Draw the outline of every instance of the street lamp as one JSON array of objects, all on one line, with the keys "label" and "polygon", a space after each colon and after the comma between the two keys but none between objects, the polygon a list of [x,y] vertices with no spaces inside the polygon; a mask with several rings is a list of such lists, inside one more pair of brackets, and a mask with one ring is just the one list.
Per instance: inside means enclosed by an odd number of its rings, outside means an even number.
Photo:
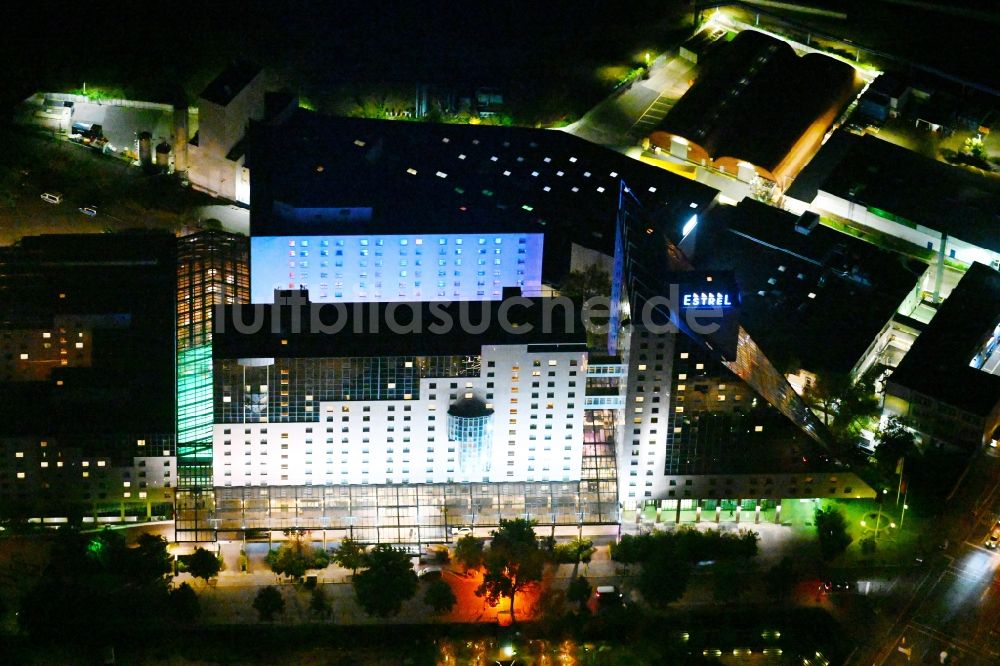
[{"label": "street lamp", "polygon": [[884,496],[888,493],[888,489],[882,488],[882,497],[879,498],[879,503],[877,516],[874,534],[874,539],[877,541],[883,500],[884,500]]}]

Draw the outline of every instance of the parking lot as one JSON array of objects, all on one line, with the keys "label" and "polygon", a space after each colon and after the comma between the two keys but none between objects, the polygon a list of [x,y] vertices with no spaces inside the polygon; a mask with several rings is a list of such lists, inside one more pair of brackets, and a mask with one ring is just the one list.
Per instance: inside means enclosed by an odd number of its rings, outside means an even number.
[{"label": "parking lot", "polygon": [[[122,160],[100,154],[83,146],[18,129],[8,129],[3,137],[9,148],[0,158],[0,172],[3,176],[0,195],[0,244],[11,244],[23,236],[50,233],[95,233],[137,228],[158,229],[175,232],[185,225],[195,224],[200,219],[198,209],[217,202],[206,195],[181,188],[174,178],[147,175]],[[58,193],[62,195],[62,203],[54,204],[41,200],[43,193]],[[97,213],[91,217],[78,209],[92,207]]]}]

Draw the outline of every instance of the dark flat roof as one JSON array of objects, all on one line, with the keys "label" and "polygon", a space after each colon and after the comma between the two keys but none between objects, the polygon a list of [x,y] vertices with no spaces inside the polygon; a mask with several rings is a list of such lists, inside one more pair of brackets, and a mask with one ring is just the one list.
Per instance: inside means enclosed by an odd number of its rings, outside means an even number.
[{"label": "dark flat roof", "polygon": [[[271,332],[275,308],[260,306],[225,306],[220,316],[214,318],[213,357],[217,359],[253,358],[361,357],[449,355],[479,355],[486,345],[560,345],[559,351],[586,351],[586,333],[580,321],[552,299],[532,298],[505,311],[505,320],[501,316],[502,301],[476,301],[397,303],[312,304],[302,307],[299,328],[293,328],[292,307],[282,306],[279,311],[278,333]],[[241,333],[235,323],[255,321],[253,312],[260,312],[260,324],[253,331]],[[341,325],[336,332],[325,332],[314,323],[310,308],[317,308],[319,322],[328,327]],[[501,325],[506,320],[519,324],[517,328]],[[443,330],[439,327],[445,321],[452,323]],[[489,323],[480,331],[484,318]]]},{"label": "dark flat roof", "polygon": [[873,207],[984,248],[1000,252],[1000,179],[984,177],[964,169],[932,160],[906,149],[869,135],[860,136],[838,129],[788,189],[788,196],[811,203],[820,190],[867,207]]},{"label": "dark flat roof", "polygon": [[328,228],[291,224],[275,213],[275,201],[298,207],[372,207],[372,227],[350,226],[354,233],[370,233],[369,228],[410,233],[439,229],[462,231],[515,229],[545,233],[546,263],[561,261],[568,267],[569,247],[574,242],[612,255],[620,182],[623,178],[649,209],[684,219],[707,208],[718,194],[714,189],[641,162],[560,131],[507,127],[455,125],[331,117],[300,109],[279,126],[256,125],[247,158],[251,171],[251,235],[281,235],[287,233],[329,233]]},{"label": "dark flat roof", "polygon": [[200,98],[222,106],[227,106],[232,99],[252,81],[262,70],[260,66],[245,60],[238,60],[233,62],[201,92]]},{"label": "dark flat roof", "polygon": [[694,263],[701,270],[733,270],[742,290],[742,324],[779,370],[796,361],[810,371],[849,372],[910,291],[914,289],[926,266],[820,225],[807,236],[795,231],[796,215],[747,198],[735,207],[718,205],[696,229]]},{"label": "dark flat roof", "polygon": [[684,137],[704,148],[712,158],[727,157],[741,159],[771,171],[775,170],[806,130],[824,114],[843,105],[855,86],[855,70],[849,65],[827,56],[814,53],[799,57],[787,43],[756,31],[748,30],[739,33],[733,41],[713,53],[693,85],[667,114],[656,130]]},{"label": "dark flat roof", "polygon": [[1000,273],[982,264],[975,263],[963,277],[890,377],[889,382],[911,389],[937,400],[977,415],[986,416],[1000,401],[1000,377],[969,366],[978,348],[1000,322]]}]

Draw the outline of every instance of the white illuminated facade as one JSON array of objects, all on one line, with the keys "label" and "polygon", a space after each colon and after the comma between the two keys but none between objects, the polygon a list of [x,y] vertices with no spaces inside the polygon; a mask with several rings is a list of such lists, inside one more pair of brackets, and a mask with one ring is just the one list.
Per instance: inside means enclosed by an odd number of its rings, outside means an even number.
[{"label": "white illuminated facade", "polygon": [[[434,364],[424,362],[427,357],[385,357],[368,360],[367,367],[379,369],[372,381],[382,381],[387,368],[399,376],[410,370],[419,388],[402,399],[322,399],[323,387],[301,377],[313,374],[327,359],[215,359],[221,379],[216,388],[217,411],[213,434],[215,486],[321,485],[354,484],[579,481],[581,474],[587,353],[576,345],[525,345],[483,345],[481,356]],[[227,393],[227,377],[249,382],[250,390],[236,397]],[[449,376],[425,376],[436,368],[455,368],[465,366]],[[337,359],[347,367],[360,368],[362,359]],[[305,405],[286,412],[288,402]],[[329,386],[341,386],[339,378],[334,378]]]},{"label": "white illuminated facade", "polygon": [[308,289],[313,302],[381,302],[467,300],[500,300],[504,288],[519,287],[526,294],[537,294],[541,287],[543,235],[536,233],[506,233],[484,234],[461,233],[457,234],[388,234],[300,236],[254,236],[251,240],[251,299],[253,303],[271,303],[275,289]]}]

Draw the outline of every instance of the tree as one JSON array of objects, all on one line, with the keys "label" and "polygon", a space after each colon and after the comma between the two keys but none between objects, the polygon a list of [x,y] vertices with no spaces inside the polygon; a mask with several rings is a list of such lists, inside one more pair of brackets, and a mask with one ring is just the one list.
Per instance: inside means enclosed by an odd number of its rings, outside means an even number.
[{"label": "tree", "polygon": [[792,560],[788,557],[784,557],[764,573],[764,581],[765,587],[769,596],[776,601],[784,601],[790,596],[796,583],[796,576]]},{"label": "tree", "polygon": [[572,579],[569,584],[567,589],[566,596],[567,600],[578,604],[581,611],[585,609],[591,595],[592,587],[584,576],[577,576]]},{"label": "tree", "polygon": [[171,558],[167,550],[168,542],[164,537],[148,533],[143,533],[138,537],[137,546],[133,550],[131,559],[132,563],[130,574],[141,581],[152,581],[161,579],[171,571]]},{"label": "tree", "polygon": [[649,541],[648,537],[642,536],[635,536],[626,534],[622,536],[619,542],[611,544],[610,551],[611,559],[625,565],[635,564],[644,561],[648,555],[648,547]]},{"label": "tree", "polygon": [[426,591],[424,597],[424,602],[432,608],[437,613],[446,613],[451,611],[457,601],[453,591],[449,584],[444,579],[439,579],[431,582]]},{"label": "tree", "polygon": [[821,412],[822,420],[839,440],[847,440],[856,439],[862,429],[879,414],[880,408],[871,377],[865,376],[856,381],[847,373],[830,372],[818,374],[815,382],[807,385],[803,396],[807,404]]},{"label": "tree", "polygon": [[877,445],[874,456],[879,474],[884,478],[895,476],[901,459],[911,459],[917,456],[919,452],[914,435],[903,424],[898,418],[892,416],[876,436]]},{"label": "tree", "polygon": [[412,568],[410,557],[404,550],[394,548],[386,544],[378,544],[367,557],[367,569],[353,577],[353,583],[358,602],[369,615],[385,618],[399,613],[403,603],[415,595],[418,583],[416,575]]},{"label": "tree", "polygon": [[217,575],[221,569],[222,563],[218,557],[203,548],[198,547],[195,551],[187,560],[186,564],[188,572],[196,578],[201,578],[206,581],[211,578]]},{"label": "tree", "polygon": [[358,569],[366,566],[367,556],[363,545],[351,538],[345,538],[337,549],[333,553],[332,559],[340,566],[352,570],[352,575],[356,575]]},{"label": "tree", "polygon": [[514,621],[514,601],[516,593],[541,580],[544,564],[544,553],[538,548],[537,539],[533,528],[534,522],[520,518],[509,520],[501,519],[499,528],[491,533],[493,537],[490,547],[484,554],[484,579],[481,585],[476,589],[475,594],[484,598],[492,605],[496,605],[501,597],[507,597],[510,601],[509,613]]},{"label": "tree", "polygon": [[186,582],[169,592],[169,604],[171,612],[176,620],[183,623],[187,623],[192,622],[198,618],[200,614],[200,604],[197,595],[191,586]]},{"label": "tree", "polygon": [[269,551],[264,560],[274,573],[292,578],[301,578],[310,569],[318,569],[325,568],[329,563],[330,557],[325,550],[318,548],[310,548],[298,538],[284,544],[279,549]]},{"label": "tree", "polygon": [[322,587],[317,586],[312,590],[309,607],[311,612],[322,617],[328,616],[330,612],[330,604]]},{"label": "tree", "polygon": [[747,591],[748,583],[754,576],[753,571],[746,565],[733,562],[720,562],[713,567],[712,580],[713,596],[716,601],[727,603],[736,602]]},{"label": "tree", "polygon": [[279,590],[273,586],[267,586],[259,590],[251,606],[257,611],[261,621],[272,621],[275,614],[283,613],[285,609],[285,601]]},{"label": "tree", "polygon": [[844,551],[853,540],[847,531],[846,519],[840,510],[832,506],[816,509],[814,522],[816,526],[821,555],[825,559],[831,559]]},{"label": "tree", "polygon": [[690,575],[690,566],[687,562],[680,559],[669,549],[661,549],[654,552],[644,563],[638,581],[638,587],[644,598],[651,605],[662,608],[682,597],[687,589]]},{"label": "tree", "polygon": [[567,543],[556,545],[549,556],[551,560],[559,564],[566,563],[570,563],[574,564],[573,577],[577,575],[580,562],[589,563],[593,554],[596,550],[591,539],[576,538]]},{"label": "tree", "polygon": [[463,536],[457,541],[455,549],[455,560],[463,565],[466,571],[480,567],[483,563],[484,547],[484,540],[469,534]]}]

